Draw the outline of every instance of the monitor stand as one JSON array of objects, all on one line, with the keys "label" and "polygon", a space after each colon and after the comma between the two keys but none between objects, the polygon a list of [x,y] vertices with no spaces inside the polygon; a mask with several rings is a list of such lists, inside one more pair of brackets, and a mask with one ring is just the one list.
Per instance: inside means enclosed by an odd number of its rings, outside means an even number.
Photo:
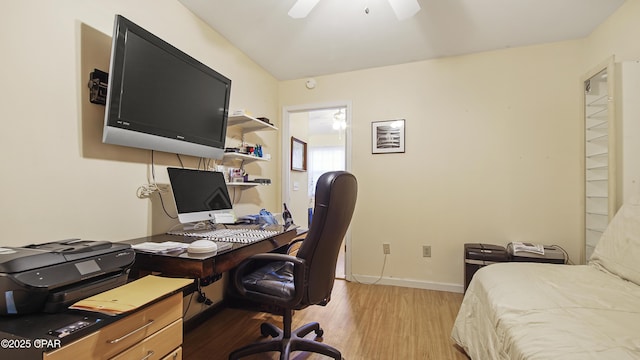
[{"label": "monitor stand", "polygon": [[233,211],[228,211],[230,212],[222,212],[213,214],[213,217],[212,221],[216,224],[234,224],[236,221],[236,217]]}]

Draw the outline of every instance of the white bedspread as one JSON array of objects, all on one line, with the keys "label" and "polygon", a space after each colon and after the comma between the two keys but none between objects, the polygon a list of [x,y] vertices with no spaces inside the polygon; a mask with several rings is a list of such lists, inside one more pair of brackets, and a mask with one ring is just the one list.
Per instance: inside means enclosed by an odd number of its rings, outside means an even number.
[{"label": "white bedspread", "polygon": [[610,359],[614,360],[640,359],[640,286],[611,274],[591,265],[561,265],[530,263],[500,263],[481,268],[475,275],[466,293],[452,332],[453,339],[473,360],[506,359]]}]

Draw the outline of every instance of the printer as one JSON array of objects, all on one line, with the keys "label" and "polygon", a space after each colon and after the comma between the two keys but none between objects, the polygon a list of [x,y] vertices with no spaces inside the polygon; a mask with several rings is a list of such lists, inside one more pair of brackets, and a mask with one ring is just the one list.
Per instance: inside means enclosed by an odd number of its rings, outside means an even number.
[{"label": "printer", "polygon": [[135,259],[135,252],[129,244],[73,239],[19,247],[0,247],[0,315],[17,315],[44,311],[50,313],[62,311],[77,301],[126,283],[129,271]]}]

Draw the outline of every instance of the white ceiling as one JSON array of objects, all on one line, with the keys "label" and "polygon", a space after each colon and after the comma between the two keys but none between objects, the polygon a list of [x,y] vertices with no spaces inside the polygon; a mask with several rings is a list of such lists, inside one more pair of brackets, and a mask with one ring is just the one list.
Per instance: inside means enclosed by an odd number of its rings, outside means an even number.
[{"label": "white ceiling", "polygon": [[403,21],[397,20],[387,0],[321,0],[305,19],[291,19],[287,13],[296,0],[178,0],[280,81],[296,79],[477,52],[582,38],[587,36],[622,4],[625,0],[418,0],[422,9],[413,17]]}]

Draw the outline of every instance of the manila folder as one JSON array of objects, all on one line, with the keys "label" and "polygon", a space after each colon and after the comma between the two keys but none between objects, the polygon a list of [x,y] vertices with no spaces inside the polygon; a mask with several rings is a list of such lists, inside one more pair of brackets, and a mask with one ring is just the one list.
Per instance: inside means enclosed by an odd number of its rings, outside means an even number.
[{"label": "manila folder", "polygon": [[171,278],[149,275],[144,277],[107,291],[95,295],[79,301],[70,306],[69,309],[74,309],[98,312],[110,315],[117,315],[137,309],[163,296],[179,290],[194,282],[192,279]]}]

